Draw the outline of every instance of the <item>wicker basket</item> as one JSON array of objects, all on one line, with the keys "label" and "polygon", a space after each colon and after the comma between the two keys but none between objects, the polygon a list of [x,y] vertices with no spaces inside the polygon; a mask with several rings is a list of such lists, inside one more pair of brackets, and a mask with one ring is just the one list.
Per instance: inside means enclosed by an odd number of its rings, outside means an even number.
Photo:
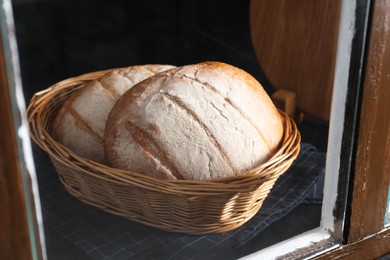
[{"label": "wicker basket", "polygon": [[196,234],[217,233],[229,231],[241,226],[257,213],[278,177],[289,168],[298,155],[300,147],[300,135],[293,120],[280,111],[285,127],[283,141],[281,147],[275,155],[265,163],[240,176],[207,181],[187,181],[183,180],[173,181],[160,180],[137,173],[115,169],[81,157],[61,145],[51,137],[51,124],[59,108],[72,92],[76,90],[87,81],[99,78],[108,71],[99,71],[64,80],[43,91],[35,94],[31,100],[27,111],[29,120],[32,139],[44,150],[48,153],[58,173],[60,179],[68,192],[80,200],[108,212],[125,217],[131,220],[168,231]]}]

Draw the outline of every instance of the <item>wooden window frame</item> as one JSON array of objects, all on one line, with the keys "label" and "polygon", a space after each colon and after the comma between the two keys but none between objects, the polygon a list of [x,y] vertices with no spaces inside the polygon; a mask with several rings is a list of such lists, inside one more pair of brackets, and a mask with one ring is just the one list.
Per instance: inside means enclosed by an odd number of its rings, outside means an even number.
[{"label": "wooden window frame", "polygon": [[0,259],[46,259],[44,238],[38,189],[28,127],[25,104],[20,76],[19,63],[11,2],[10,0],[0,0],[0,7],[0,121]]},{"label": "wooden window frame", "polygon": [[362,78],[363,86],[360,104],[360,115],[356,149],[353,154],[352,164],[353,168],[351,178],[353,178],[349,201],[347,228],[345,234],[345,244],[338,248],[320,257],[324,259],[337,259],[354,256],[358,256],[362,259],[374,259],[390,253],[390,228],[385,226],[384,222],[389,190],[390,174],[390,102],[390,31],[389,27],[390,15],[390,2],[385,0],[372,1],[368,38],[368,47],[366,52]]},{"label": "wooden window frame", "polygon": [[[390,228],[384,228],[384,221],[390,176],[390,160],[385,159],[390,156],[389,148],[390,144],[390,105],[388,101],[390,94],[390,31],[385,21],[390,21],[390,4],[388,0],[378,0],[372,1],[356,0],[356,9],[355,32],[352,44],[347,97],[346,96],[344,129],[341,145],[340,164],[337,193],[338,198],[333,211],[335,218],[333,232],[325,229],[320,232],[316,229],[317,241],[310,246],[305,246],[286,255],[292,258],[301,257],[324,259],[337,259],[354,256],[365,258],[376,258],[390,253]],[[39,197],[34,191],[36,187],[34,169],[26,164],[31,152],[29,141],[20,134],[22,124],[26,124],[24,107],[15,100],[16,92],[21,90],[18,81],[18,64],[14,62],[16,53],[12,46],[16,44],[12,23],[3,20],[6,14],[2,13],[2,36],[0,58],[0,168],[0,209],[2,213],[0,220],[0,259],[45,259],[44,237],[41,227]],[[297,244],[296,237],[278,244],[274,248]],[[8,12],[11,7],[9,0],[3,0],[5,8]],[[299,237],[309,236],[313,239],[313,233],[309,232]]]}]

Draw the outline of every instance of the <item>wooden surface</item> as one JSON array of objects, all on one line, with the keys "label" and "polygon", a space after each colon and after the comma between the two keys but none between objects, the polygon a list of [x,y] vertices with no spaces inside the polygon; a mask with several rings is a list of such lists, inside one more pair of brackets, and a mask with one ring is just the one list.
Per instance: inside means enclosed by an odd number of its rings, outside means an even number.
[{"label": "wooden surface", "polygon": [[349,236],[349,242],[354,242],[366,236],[370,235],[383,229],[390,177],[390,81],[390,0],[378,0],[374,2],[372,23],[368,49],[360,123],[358,143],[356,158],[355,173],[351,213],[351,218]]},{"label": "wooden surface", "polygon": [[336,259],[341,259],[345,260],[349,259],[353,260],[364,259],[378,259],[378,258],[386,255],[390,250],[390,229],[386,229],[374,235],[355,242],[353,243],[342,246],[328,253],[322,255],[314,259],[320,260],[325,259],[333,260]]},{"label": "wooden surface", "polygon": [[31,259],[32,256],[25,204],[24,194],[15,133],[11,108],[7,78],[1,39],[0,40],[0,127],[0,213],[0,259]]},{"label": "wooden surface", "polygon": [[333,84],[333,80],[338,34],[339,19],[341,7],[341,0],[252,0],[250,4],[250,22],[252,42],[259,62],[266,75],[275,88],[295,91],[297,95],[297,107],[308,116],[321,121],[329,122],[331,99]]}]

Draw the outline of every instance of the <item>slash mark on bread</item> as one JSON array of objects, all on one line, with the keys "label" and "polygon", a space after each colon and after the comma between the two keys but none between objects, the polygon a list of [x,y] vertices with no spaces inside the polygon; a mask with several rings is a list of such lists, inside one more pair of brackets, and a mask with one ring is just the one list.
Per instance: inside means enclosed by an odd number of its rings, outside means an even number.
[{"label": "slash mark on bread", "polygon": [[177,97],[169,94],[169,93],[164,92],[160,94],[162,95],[166,98],[172,103],[182,110],[191,118],[196,122],[205,133],[209,139],[212,144],[214,145],[221,155],[223,159],[232,170],[233,172],[237,172],[229,157],[228,158],[227,153],[223,148],[214,135],[210,130],[205,123],[203,123],[196,113],[189,108],[184,102]]},{"label": "slash mark on bread", "polygon": [[99,81],[99,86],[100,86],[115,100],[119,99],[120,95],[115,89],[114,87],[109,84],[103,84],[103,83]]},{"label": "slash mark on bread", "polygon": [[251,121],[239,107],[232,102],[232,100],[225,96],[213,86],[209,83],[200,81],[198,78],[193,78],[186,75],[182,75],[184,79],[185,78],[189,80],[194,81],[205,87],[217,95],[218,95],[224,99],[226,103],[236,110],[242,117],[245,120],[251,125],[255,128],[256,131],[259,135],[261,139],[268,148],[270,152],[272,150],[267,140],[262,133],[260,129],[257,128],[255,124]]},{"label": "slash mark on bread", "polygon": [[149,134],[141,128],[128,120],[126,127],[134,141],[138,144],[141,149],[143,153],[145,153],[147,157],[152,158],[155,160],[159,161],[160,164],[170,171],[170,172],[176,179],[180,180],[184,179],[180,173],[176,165],[172,161],[162,147],[157,144],[152,135]]},{"label": "slash mark on bread", "polygon": [[80,115],[73,107],[69,106],[68,110],[70,113],[75,119],[79,126],[87,132],[96,140],[101,144],[103,144],[103,137],[101,136],[96,132],[94,130]]}]

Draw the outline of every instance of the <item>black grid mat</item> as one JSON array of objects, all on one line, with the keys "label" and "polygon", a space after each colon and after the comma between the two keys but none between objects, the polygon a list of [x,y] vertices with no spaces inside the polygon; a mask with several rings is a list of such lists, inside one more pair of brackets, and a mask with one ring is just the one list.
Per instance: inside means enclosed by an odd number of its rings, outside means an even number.
[{"label": "black grid mat", "polygon": [[258,213],[243,226],[235,230],[223,234],[193,235],[181,234],[163,231],[133,222],[121,217],[115,216],[81,202],[69,195],[60,183],[48,158],[40,151],[36,151],[36,169],[38,177],[42,204],[42,210],[45,227],[54,232],[81,250],[92,259],[228,259],[237,259],[237,251],[270,224],[289,213],[295,206],[312,196],[313,189],[323,177],[325,164],[325,154],[318,152],[310,144],[302,143],[300,155],[289,170],[280,177]]}]

